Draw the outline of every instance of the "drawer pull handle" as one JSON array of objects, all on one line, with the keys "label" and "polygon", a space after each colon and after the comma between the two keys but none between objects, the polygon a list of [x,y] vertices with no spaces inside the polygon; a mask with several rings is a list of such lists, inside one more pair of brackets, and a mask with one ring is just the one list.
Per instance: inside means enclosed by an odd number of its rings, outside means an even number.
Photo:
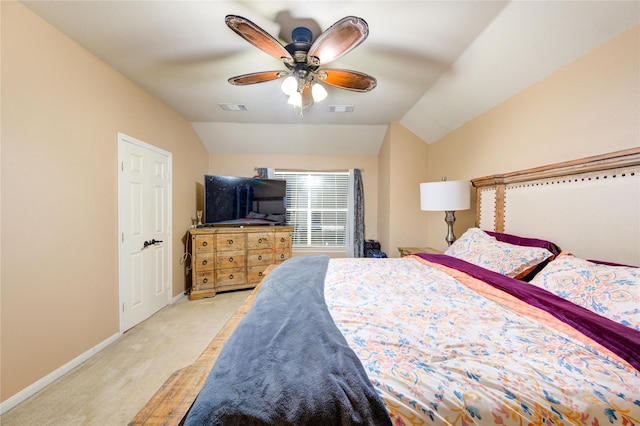
[{"label": "drawer pull handle", "polygon": [[232,275],[231,273],[229,276],[229,279],[233,279],[234,277],[233,273]]},{"label": "drawer pull handle", "polygon": [[232,263],[233,263],[234,260],[233,257],[229,257],[229,262]]},{"label": "drawer pull handle", "polygon": [[286,258],[285,257],[284,253],[283,255],[282,253],[280,257],[282,258],[280,259],[282,259]]},{"label": "drawer pull handle", "polygon": [[259,272],[258,276],[259,274],[259,277],[261,277],[263,276],[263,272]]},{"label": "drawer pull handle", "polygon": [[258,257],[258,260],[262,260],[262,256],[260,254]]},{"label": "drawer pull handle", "polygon": [[208,244],[205,240],[203,243],[202,241],[202,246],[207,246]]},{"label": "drawer pull handle", "polygon": [[204,282],[205,284],[208,282],[208,278],[204,278],[203,280],[203,284]]},{"label": "drawer pull handle", "polygon": [[281,238],[281,242],[285,242],[285,239],[283,238]]},{"label": "drawer pull handle", "polygon": [[261,237],[258,241],[258,243],[262,243],[263,241]]},{"label": "drawer pull handle", "polygon": [[230,245],[232,245],[234,243],[233,239],[229,239],[228,241],[227,239],[227,243]]},{"label": "drawer pull handle", "polygon": [[206,265],[207,264],[207,260],[203,260],[202,263],[202,265]]}]

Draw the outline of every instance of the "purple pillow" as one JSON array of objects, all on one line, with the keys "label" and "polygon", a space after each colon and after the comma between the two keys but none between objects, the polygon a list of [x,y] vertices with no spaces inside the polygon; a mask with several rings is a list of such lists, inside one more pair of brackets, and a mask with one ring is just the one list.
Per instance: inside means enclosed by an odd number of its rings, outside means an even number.
[{"label": "purple pillow", "polygon": [[538,239],[516,236],[511,234],[501,233],[484,230],[484,232],[502,242],[521,246],[542,248],[547,250],[553,254],[554,256],[544,261],[525,276],[518,279],[526,282],[530,281],[539,272],[554,258],[560,254],[561,250],[555,243],[549,241]]},{"label": "purple pillow", "polygon": [[484,232],[491,236],[495,238],[499,241],[515,245],[533,247],[543,248],[551,252],[555,256],[559,255],[561,250],[557,245],[549,241],[537,239],[521,237],[509,234],[503,233],[499,233],[485,230]]},{"label": "purple pillow", "polygon": [[597,264],[609,266],[618,267],[625,267],[638,268],[638,266],[622,264],[611,262],[606,261],[592,260],[590,259],[587,261]]}]

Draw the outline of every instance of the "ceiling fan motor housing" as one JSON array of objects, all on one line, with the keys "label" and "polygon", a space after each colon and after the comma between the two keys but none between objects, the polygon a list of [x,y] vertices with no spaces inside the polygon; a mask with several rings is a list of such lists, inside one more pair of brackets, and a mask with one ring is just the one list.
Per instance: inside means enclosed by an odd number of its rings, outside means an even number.
[{"label": "ceiling fan motor housing", "polygon": [[297,27],[292,30],[292,38],[293,42],[298,42],[311,44],[312,39],[313,35],[311,30],[305,27]]},{"label": "ceiling fan motor housing", "polygon": [[307,27],[297,27],[292,32],[292,42],[285,46],[285,48],[291,55],[296,63],[307,63],[307,53],[311,46],[312,37],[313,37],[312,33]]}]

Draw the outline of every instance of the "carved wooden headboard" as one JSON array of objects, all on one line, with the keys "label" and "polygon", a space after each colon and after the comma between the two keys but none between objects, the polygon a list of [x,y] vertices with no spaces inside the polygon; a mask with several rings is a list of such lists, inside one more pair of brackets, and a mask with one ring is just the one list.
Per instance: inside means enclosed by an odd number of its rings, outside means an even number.
[{"label": "carved wooden headboard", "polygon": [[472,183],[476,190],[476,226],[488,230],[550,240],[579,257],[615,262],[640,266],[640,147],[601,155],[514,172],[473,179]]}]

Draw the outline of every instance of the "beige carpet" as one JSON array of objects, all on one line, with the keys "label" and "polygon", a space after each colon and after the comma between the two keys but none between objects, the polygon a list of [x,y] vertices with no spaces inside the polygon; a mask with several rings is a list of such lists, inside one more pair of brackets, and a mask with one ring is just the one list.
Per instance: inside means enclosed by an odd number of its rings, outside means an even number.
[{"label": "beige carpet", "polygon": [[128,331],[115,342],[69,373],[0,417],[1,426],[20,425],[91,425],[99,426],[126,425],[155,392],[173,372],[188,365],[196,359],[249,294],[248,290],[217,294],[214,298],[190,301],[186,298],[161,310],[150,318]]}]

